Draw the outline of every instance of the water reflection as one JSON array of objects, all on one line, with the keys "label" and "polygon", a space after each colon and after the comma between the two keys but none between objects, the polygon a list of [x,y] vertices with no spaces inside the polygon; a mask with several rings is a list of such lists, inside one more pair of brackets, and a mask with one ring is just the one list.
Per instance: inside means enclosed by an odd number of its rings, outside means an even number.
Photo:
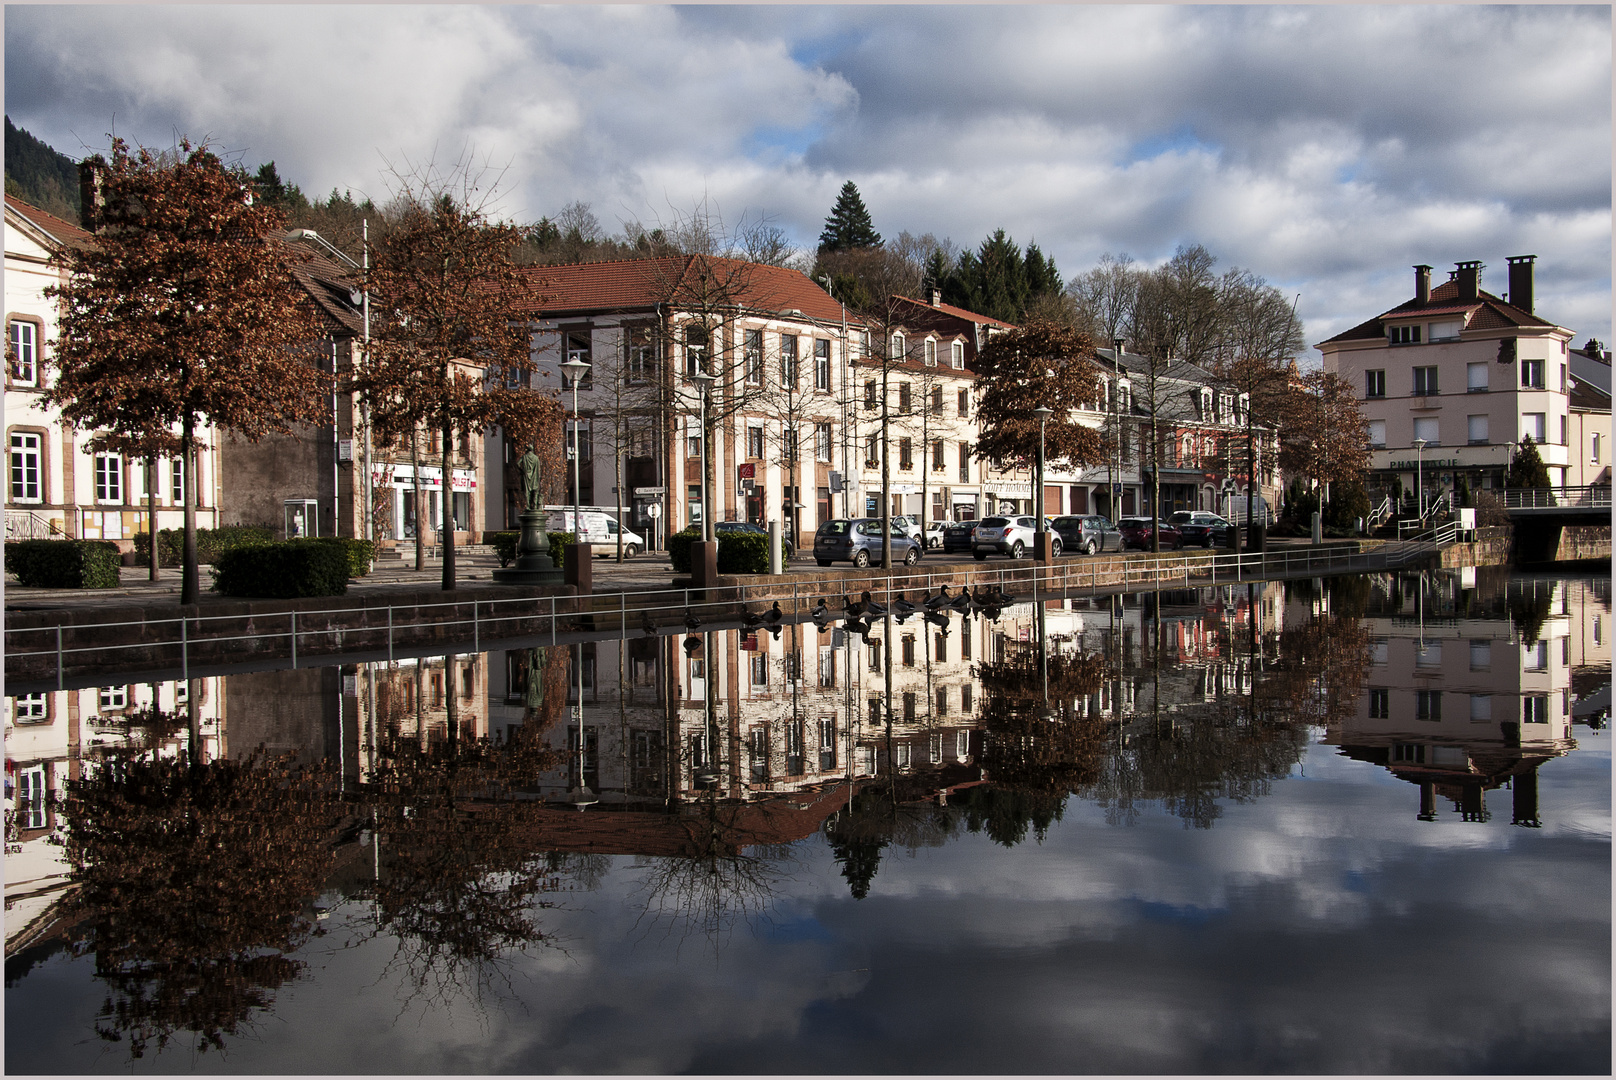
[{"label": "water reflection", "polygon": [[764,928],[805,866],[803,840],[822,835],[842,894],[861,901],[880,889],[885,861],[980,835],[1005,848],[1044,841],[1079,799],[1119,826],[1166,812],[1194,831],[1216,828],[1231,806],[1259,802],[1298,769],[1315,738],[1410,785],[1408,809],[1426,827],[1483,825],[1506,790],[1512,824],[1540,828],[1539,769],[1576,749],[1573,724],[1602,728],[1609,710],[1609,579],[1523,578],[1482,569],[1024,602],[999,609],[887,612],[853,622],[833,607],[816,621],[760,629],[702,627],[689,636],[621,635],[578,644],[7,699],[8,984],[53,948],[90,958],[105,997],[94,1031],[136,1057],[186,1031],[197,1048],[221,1048],[253,1025],[323,950],[385,949],[380,978],[409,1003],[506,987],[515,957],[566,948],[553,920],[565,895],[595,892],[618,868],[638,909],[633,940],[723,943],[737,927]]}]

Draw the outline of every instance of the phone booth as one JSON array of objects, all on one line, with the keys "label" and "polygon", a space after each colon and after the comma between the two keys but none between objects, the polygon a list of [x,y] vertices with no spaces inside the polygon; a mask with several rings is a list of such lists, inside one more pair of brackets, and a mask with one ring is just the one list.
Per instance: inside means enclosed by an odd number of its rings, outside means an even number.
[{"label": "phone booth", "polygon": [[286,540],[319,535],[318,524],[318,502],[313,499],[294,499],[285,499],[283,504],[284,534]]}]

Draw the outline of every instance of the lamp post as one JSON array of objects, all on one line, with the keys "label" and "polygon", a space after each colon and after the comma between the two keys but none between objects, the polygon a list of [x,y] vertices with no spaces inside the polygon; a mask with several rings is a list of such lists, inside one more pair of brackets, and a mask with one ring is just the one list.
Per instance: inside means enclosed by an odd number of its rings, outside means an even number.
[{"label": "lamp post", "polygon": [[[368,217],[362,221],[362,262],[356,262],[313,229],[295,229],[288,234],[288,239],[313,241],[349,267],[361,273],[360,289],[350,292],[350,299],[362,309],[364,356],[368,363],[370,350],[370,298],[368,286]],[[362,514],[367,539],[374,542],[374,518],[369,486],[372,482],[371,447],[368,404],[362,402],[365,431],[362,466],[364,470],[366,498]],[[334,441],[340,436],[335,431],[337,424],[336,357],[333,353],[333,409]],[[337,464],[334,459],[334,508],[338,505],[335,475]],[[340,535],[340,529],[335,527],[336,513],[334,509],[334,535]],[[338,456],[334,445],[334,458]],[[151,534],[157,535],[154,527]]]},{"label": "lamp post", "polygon": [[709,455],[707,421],[709,391],[716,377],[705,371],[699,371],[690,377],[692,381],[698,384],[701,400],[700,422],[701,428],[701,502],[702,538],[704,543],[712,541],[713,535],[709,501],[708,481]]},{"label": "lamp post", "polygon": [[1046,561],[1050,558],[1049,541],[1046,528],[1044,496],[1045,446],[1045,426],[1048,420],[1054,413],[1049,407],[1041,405],[1033,411],[1039,425],[1039,439],[1036,474],[1035,507],[1036,530],[1035,537],[1036,558],[1040,561]]},{"label": "lamp post", "polygon": [[578,393],[581,379],[592,366],[574,356],[559,365],[571,381],[573,394],[573,427],[572,450],[574,479],[573,518],[574,544],[581,543],[582,532],[580,516],[581,488],[581,457],[579,445],[580,426]]},{"label": "lamp post", "polygon": [[1413,445],[1416,450],[1416,501],[1419,520],[1423,525],[1424,517],[1424,507],[1422,473],[1422,451],[1428,440],[1421,438],[1416,438]]}]

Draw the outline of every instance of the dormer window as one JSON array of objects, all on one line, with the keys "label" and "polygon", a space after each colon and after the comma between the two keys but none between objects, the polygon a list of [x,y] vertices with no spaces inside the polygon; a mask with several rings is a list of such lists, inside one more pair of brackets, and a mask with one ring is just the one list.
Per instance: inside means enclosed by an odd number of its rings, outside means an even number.
[{"label": "dormer window", "polygon": [[1448,321],[1436,322],[1431,323],[1429,329],[1429,338],[1430,342],[1449,341],[1456,341],[1460,339],[1460,332],[1462,328],[1462,320],[1449,320]]},{"label": "dormer window", "polygon": [[924,345],[924,364],[928,367],[937,367],[937,343],[935,338],[926,338]]},{"label": "dormer window", "polygon": [[955,370],[963,370],[964,366],[964,343],[961,341],[956,341],[952,343],[951,354],[951,367]]},{"label": "dormer window", "polygon": [[1417,325],[1409,325],[1407,326],[1393,326],[1388,329],[1389,343],[1393,345],[1419,344],[1421,340],[1421,327]]}]

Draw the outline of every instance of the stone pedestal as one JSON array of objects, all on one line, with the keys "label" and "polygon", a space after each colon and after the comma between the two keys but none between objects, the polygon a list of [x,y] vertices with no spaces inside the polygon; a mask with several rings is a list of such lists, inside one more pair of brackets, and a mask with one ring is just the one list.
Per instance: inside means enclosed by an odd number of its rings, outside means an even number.
[{"label": "stone pedestal", "polygon": [[565,546],[564,573],[565,584],[576,586],[577,595],[586,595],[592,593],[592,545],[587,543],[574,543]]},{"label": "stone pedestal", "polygon": [[548,538],[546,532],[548,516],[544,511],[528,510],[520,514],[521,534],[517,548],[516,557],[511,566],[494,570],[492,574],[493,580],[502,584],[558,585],[563,581],[562,572],[555,567],[548,554]]},{"label": "stone pedestal", "polygon": [[714,585],[718,576],[716,566],[718,542],[714,541],[697,542],[690,545],[692,585],[697,588],[708,588]]},{"label": "stone pedestal", "polygon": [[1049,563],[1053,561],[1053,544],[1057,534],[1047,530],[1035,534],[1034,545],[1034,561],[1041,563]]}]

